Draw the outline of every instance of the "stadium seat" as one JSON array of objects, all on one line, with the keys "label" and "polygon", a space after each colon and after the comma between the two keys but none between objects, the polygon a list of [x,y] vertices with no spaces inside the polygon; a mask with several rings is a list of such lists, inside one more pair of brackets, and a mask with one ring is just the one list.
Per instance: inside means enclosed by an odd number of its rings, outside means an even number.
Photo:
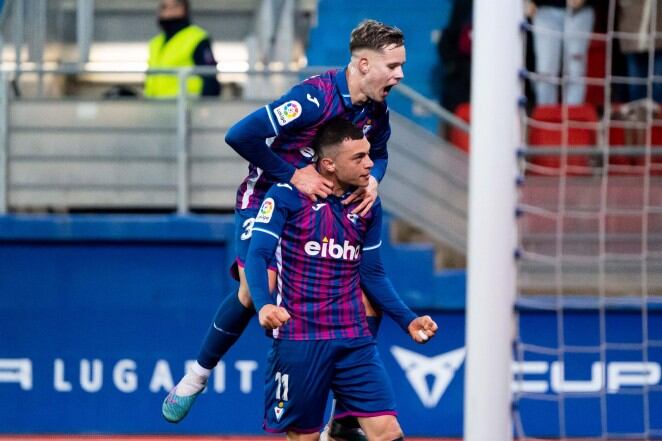
[{"label": "stadium seat", "polygon": [[[455,126],[451,126],[449,137],[450,142],[460,149],[469,154],[470,146],[470,140],[469,133]],[[470,103],[463,103],[458,105],[455,111],[455,116],[463,120],[468,123],[470,122],[470,114],[471,110]]]},{"label": "stadium seat", "polygon": [[[576,106],[567,106],[567,120],[564,120],[564,109],[562,105],[546,105],[536,107],[529,122],[528,133],[528,141],[531,149],[539,149],[565,147],[569,149],[596,146],[596,129],[598,122],[598,117],[594,107],[590,103]],[[550,155],[533,155],[529,160],[533,167],[528,171],[533,174],[560,174],[558,169],[565,168],[566,175],[589,175],[593,173],[591,167],[592,161],[590,155],[579,155],[567,154],[565,164],[561,164],[561,156],[558,152]]]},{"label": "stadium seat", "polygon": [[[608,145],[612,148],[631,146],[644,146],[647,141],[647,134],[645,129],[636,125],[647,124],[646,102],[637,102],[613,105],[612,109],[612,124],[610,124]],[[611,174],[618,175],[639,175],[644,173],[646,169],[646,157],[640,154],[634,154],[626,156],[610,156]],[[659,109],[657,107],[651,130],[651,148],[652,152],[650,173],[654,175],[662,175],[662,121]],[[620,120],[620,124],[613,122]]]}]

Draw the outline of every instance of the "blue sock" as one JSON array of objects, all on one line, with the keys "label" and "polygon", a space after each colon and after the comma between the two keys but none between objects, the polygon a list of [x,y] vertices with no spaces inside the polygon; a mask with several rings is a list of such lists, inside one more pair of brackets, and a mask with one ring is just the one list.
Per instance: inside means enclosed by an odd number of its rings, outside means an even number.
[{"label": "blue sock", "polygon": [[382,318],[381,316],[366,316],[367,321],[369,329],[374,338],[376,339],[379,328]]},{"label": "blue sock", "polygon": [[245,308],[240,302],[237,295],[237,291],[232,291],[221,303],[217,311],[201,347],[197,360],[200,365],[208,369],[213,369],[221,358],[239,338],[255,313],[253,308]]}]

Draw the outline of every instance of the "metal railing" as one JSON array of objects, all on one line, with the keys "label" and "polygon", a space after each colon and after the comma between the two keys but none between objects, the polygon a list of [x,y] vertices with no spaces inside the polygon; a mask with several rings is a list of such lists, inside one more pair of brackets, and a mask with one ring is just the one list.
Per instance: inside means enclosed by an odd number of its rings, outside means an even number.
[{"label": "metal railing", "polygon": [[[192,75],[215,75],[220,73],[213,67],[198,67],[178,69],[156,69],[147,71],[107,70],[88,70],[76,65],[62,65],[53,68],[43,67],[30,68],[22,65],[19,69],[6,69],[0,71],[0,111],[5,117],[0,120],[0,133],[2,145],[0,149],[0,172],[3,176],[0,180],[0,213],[7,213],[10,201],[9,192],[10,140],[13,130],[9,125],[10,115],[13,107],[26,103],[37,102],[38,98],[18,98],[11,95],[9,84],[28,74],[43,77],[47,75],[78,75],[169,74],[178,76],[180,90],[185,90],[186,79]],[[223,106],[221,100],[198,99],[192,98],[180,93],[176,98],[169,100],[152,100],[148,102],[166,102],[175,106],[174,135],[174,145],[176,168],[176,212],[185,213],[191,209],[191,141],[192,131],[196,131],[191,122],[191,107],[203,103],[215,106]],[[254,70],[243,72],[220,72],[221,79],[226,75],[242,75],[247,88],[263,87],[262,93],[250,89],[250,94],[260,96],[260,104],[275,98],[292,85],[305,77],[319,73],[329,68],[323,66],[293,71],[289,70]],[[451,124],[458,124],[454,116],[406,86],[401,84],[397,89],[413,101],[437,113]],[[114,101],[100,100],[92,103],[103,105]],[[69,128],[63,131],[77,129],[76,124]],[[44,103],[52,102],[52,99],[44,99]],[[220,107],[213,111],[224,112]],[[218,130],[218,135],[223,135],[223,130]],[[67,102],[71,98],[64,98],[62,102]],[[275,82],[279,87],[272,87]],[[256,101],[255,108],[260,105]],[[89,126],[87,130],[95,129]],[[264,81],[257,81],[261,77]]]},{"label": "metal railing", "polygon": [[[10,200],[9,194],[10,154],[9,146],[12,129],[9,124],[12,109],[22,103],[37,102],[39,98],[18,99],[11,96],[9,84],[28,74],[35,74],[41,77],[48,75],[116,75],[141,73],[146,75],[153,74],[166,74],[177,75],[180,89],[185,90],[187,79],[192,75],[215,75],[220,73],[214,67],[199,67],[176,69],[155,69],[147,71],[109,70],[86,70],[74,64],[52,68],[40,67],[35,68],[5,69],[0,71],[0,139],[2,145],[0,149],[0,213],[7,213]],[[190,210],[191,165],[190,161],[191,115],[191,107],[195,102],[221,104],[221,100],[197,99],[180,92],[175,99],[163,100],[150,100],[145,102],[174,104],[175,118],[173,122],[176,165],[176,212],[185,213]],[[256,70],[244,72],[229,72],[221,73],[221,77],[225,74],[236,75],[240,74],[250,78],[262,76],[272,79],[276,78],[277,87],[267,86],[261,95],[267,100],[273,99],[305,75],[319,73],[323,68],[295,71],[282,71]],[[93,104],[103,105],[114,101],[99,99],[98,101],[92,100]],[[52,99],[44,99],[43,103],[52,102]],[[71,98],[62,98],[63,103]],[[86,102],[90,99],[83,98],[81,102]]]}]

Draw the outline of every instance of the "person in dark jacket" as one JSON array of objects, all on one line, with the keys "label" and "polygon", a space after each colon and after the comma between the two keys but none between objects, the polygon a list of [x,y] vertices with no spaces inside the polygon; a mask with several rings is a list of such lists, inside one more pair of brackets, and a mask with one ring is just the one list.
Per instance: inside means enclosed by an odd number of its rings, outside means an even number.
[{"label": "person in dark jacket", "polygon": [[442,32],[438,46],[438,51],[442,66],[442,77],[441,106],[453,113],[458,105],[470,101],[471,68],[472,28],[472,0],[455,0],[447,27]]},{"label": "person in dark jacket", "polygon": [[[651,42],[651,34],[662,32],[662,1],[654,2],[650,0],[619,0],[618,32],[627,33],[630,38],[622,38],[618,41],[626,59],[628,76],[635,78],[645,78],[649,76],[649,68],[650,52],[653,52],[653,67],[652,72],[654,76],[662,76],[662,38],[656,38]],[[628,88],[630,101],[647,97],[647,85],[630,83]],[[652,98],[658,103],[662,102],[662,83],[656,81],[652,86]]]}]

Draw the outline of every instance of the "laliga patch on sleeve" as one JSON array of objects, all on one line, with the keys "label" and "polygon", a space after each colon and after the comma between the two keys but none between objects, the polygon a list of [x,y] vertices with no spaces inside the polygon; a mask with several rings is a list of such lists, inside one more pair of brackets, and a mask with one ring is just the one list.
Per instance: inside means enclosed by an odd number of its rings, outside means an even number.
[{"label": "laliga patch on sleeve", "polygon": [[280,126],[284,126],[298,118],[302,113],[302,108],[299,102],[292,100],[284,103],[273,110],[274,113]]},{"label": "laliga patch on sleeve", "polygon": [[265,223],[269,223],[272,217],[273,212],[275,207],[275,201],[271,198],[266,198],[263,202],[261,206],[258,214],[256,217],[255,222]]}]

